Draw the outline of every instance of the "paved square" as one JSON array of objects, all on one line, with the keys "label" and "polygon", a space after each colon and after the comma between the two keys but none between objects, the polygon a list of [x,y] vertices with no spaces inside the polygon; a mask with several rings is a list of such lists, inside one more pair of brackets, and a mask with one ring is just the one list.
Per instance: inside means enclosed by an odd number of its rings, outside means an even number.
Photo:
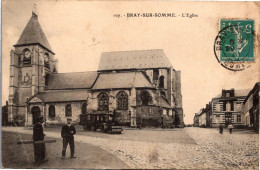
[{"label": "paved square", "polygon": [[[234,130],[234,134],[230,134],[225,130],[223,135],[219,134],[218,129],[195,128],[190,128],[167,130],[156,129],[152,130],[124,130],[121,135],[115,135],[105,134],[98,132],[91,132],[80,130],[78,130],[75,140],[78,144],[76,144],[76,152],[78,157],[74,163],[85,168],[89,168],[88,165],[81,162],[83,160],[90,160],[97,159],[96,163],[96,167],[105,168],[107,159],[101,160],[90,153],[88,155],[88,149],[86,149],[87,155],[82,150],[84,145],[88,148],[95,147],[102,149],[112,156],[114,157],[113,166],[115,167],[146,168],[167,168],[190,169],[204,169],[208,168],[221,169],[233,169],[258,169],[259,139],[258,140],[259,135],[248,131],[242,131]],[[16,128],[4,127],[2,131],[16,132],[22,134],[31,134],[33,130],[26,128]],[[60,138],[60,128],[49,128],[44,130],[49,138]],[[68,168],[66,164],[60,164],[60,168]],[[61,148],[61,143],[55,143],[56,148]],[[52,155],[48,155],[48,159],[52,159]],[[13,155],[14,158],[19,155]],[[111,169],[111,166],[106,167]]]}]

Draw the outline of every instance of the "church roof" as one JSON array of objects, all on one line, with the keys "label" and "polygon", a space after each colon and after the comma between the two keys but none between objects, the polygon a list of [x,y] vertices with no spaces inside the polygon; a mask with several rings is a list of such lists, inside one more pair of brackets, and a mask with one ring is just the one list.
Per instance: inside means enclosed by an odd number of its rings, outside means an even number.
[{"label": "church roof", "polygon": [[139,69],[160,68],[167,68],[172,67],[172,66],[169,60],[162,49],[154,49],[152,50],[144,50],[128,51],[108,52],[104,52],[101,54],[100,63],[99,61],[98,71],[109,70],[116,70],[135,69]]},{"label": "church roof", "polygon": [[130,88],[134,87],[136,88],[140,88],[144,87],[149,88],[153,88],[152,84],[147,79],[142,72],[123,72],[119,73],[100,73],[100,74],[92,88],[93,89],[111,89]]},{"label": "church roof", "polygon": [[48,76],[47,90],[53,90],[72,89],[90,89],[95,81],[97,77],[97,72],[95,71],[90,71],[86,72],[82,72],[66,73],[62,73],[52,74]]},{"label": "church roof", "polygon": [[38,16],[33,13],[32,17],[31,18],[27,24],[20,37],[18,41],[14,46],[24,45],[33,44],[39,44],[46,48],[50,51],[53,52],[49,43],[44,33],[38,20]]},{"label": "church roof", "polygon": [[160,98],[160,104],[159,105],[164,108],[172,108],[168,102],[164,97],[160,96],[159,100]]},{"label": "church roof", "polygon": [[[60,102],[77,101],[84,101],[88,100],[89,96],[88,91],[86,90],[68,90],[66,91],[51,91],[41,92],[37,94],[31,98],[27,101],[28,103],[39,102]],[[39,99],[41,100],[38,100]]]}]

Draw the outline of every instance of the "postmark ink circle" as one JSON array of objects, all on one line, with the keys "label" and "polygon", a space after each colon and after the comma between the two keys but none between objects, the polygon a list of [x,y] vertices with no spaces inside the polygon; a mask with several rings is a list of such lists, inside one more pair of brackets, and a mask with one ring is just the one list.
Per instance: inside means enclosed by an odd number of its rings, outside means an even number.
[{"label": "postmark ink circle", "polygon": [[251,25],[247,24],[241,24],[239,25],[230,25],[225,27],[221,29],[215,39],[214,44],[214,53],[217,60],[223,67],[229,70],[234,71],[242,71],[251,66],[251,64],[254,60],[254,49],[253,28]]}]

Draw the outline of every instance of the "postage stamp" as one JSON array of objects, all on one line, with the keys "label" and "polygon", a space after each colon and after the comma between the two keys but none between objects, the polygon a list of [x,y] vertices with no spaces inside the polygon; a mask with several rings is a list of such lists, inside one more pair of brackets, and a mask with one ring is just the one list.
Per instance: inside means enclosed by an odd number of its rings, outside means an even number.
[{"label": "postage stamp", "polygon": [[224,19],[220,19],[220,30],[215,40],[214,45],[214,52],[217,59],[220,64],[224,67],[230,70],[235,71],[240,71],[245,69],[249,67],[252,62],[254,62],[254,20],[244,20]]}]

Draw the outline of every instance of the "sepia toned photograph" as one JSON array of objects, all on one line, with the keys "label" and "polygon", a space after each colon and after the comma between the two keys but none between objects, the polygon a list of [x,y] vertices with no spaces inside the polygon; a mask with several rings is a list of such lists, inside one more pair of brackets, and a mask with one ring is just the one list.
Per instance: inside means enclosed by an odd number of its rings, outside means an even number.
[{"label": "sepia toned photograph", "polygon": [[2,36],[1,66],[2,76],[1,153],[1,168],[16,169],[185,169],[259,169],[259,124],[260,92],[260,2],[252,2],[160,1],[134,1],[42,0],[2,0]]}]

